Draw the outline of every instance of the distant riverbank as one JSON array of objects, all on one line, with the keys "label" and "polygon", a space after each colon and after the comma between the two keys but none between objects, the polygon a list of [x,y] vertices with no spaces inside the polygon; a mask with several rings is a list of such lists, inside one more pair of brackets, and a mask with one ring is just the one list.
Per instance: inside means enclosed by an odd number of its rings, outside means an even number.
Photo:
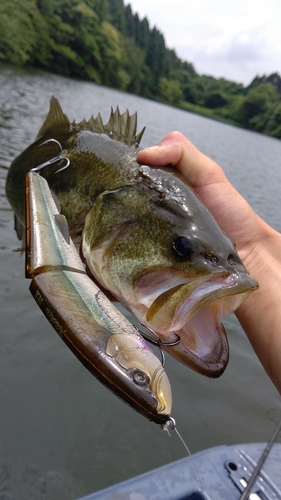
[{"label": "distant riverbank", "polygon": [[0,61],[19,66],[30,66],[44,69],[60,74],[94,82],[164,103],[212,118],[275,137],[281,139],[281,77],[277,72],[267,76],[255,77],[249,86],[245,87],[241,84],[221,78],[217,79],[207,75],[198,75],[192,63],[181,60],[174,51],[166,47],[163,34],[156,28],[150,26],[147,18],[141,19],[133,12],[129,4],[125,6],[123,0],[70,0],[66,1],[48,0],[21,0],[21,6],[19,10],[17,0],[6,0],[0,4]]}]

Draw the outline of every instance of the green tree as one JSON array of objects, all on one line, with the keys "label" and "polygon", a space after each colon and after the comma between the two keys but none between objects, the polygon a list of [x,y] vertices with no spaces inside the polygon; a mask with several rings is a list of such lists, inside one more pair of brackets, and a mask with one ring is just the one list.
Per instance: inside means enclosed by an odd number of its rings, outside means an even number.
[{"label": "green tree", "polygon": [[162,76],[159,80],[159,87],[160,95],[164,101],[174,105],[179,105],[183,98],[183,94],[180,85],[179,81],[175,80],[170,80]]},{"label": "green tree", "polygon": [[279,102],[273,109],[271,114],[267,123],[267,127],[266,132],[274,137],[281,139],[281,102]]},{"label": "green tree", "polygon": [[17,65],[23,65],[28,62],[33,53],[38,49],[38,56],[42,62],[47,62],[49,53],[48,47],[44,47],[43,41],[48,44],[49,37],[47,24],[37,8],[36,4],[29,0],[21,0],[20,9],[17,0],[8,0],[10,1],[0,2],[0,60],[10,62]]},{"label": "green tree", "polygon": [[151,71],[152,89],[151,89],[155,96],[157,92],[158,86],[158,79],[163,76],[166,76],[166,69],[165,46],[164,39],[162,34],[154,27],[151,31],[150,34],[146,56],[146,63],[150,70]]},{"label": "green tree", "polygon": [[123,0],[109,0],[108,3],[108,7],[109,17],[108,19],[113,26],[120,32],[126,35],[127,34],[126,27],[125,10]]},{"label": "green tree", "polygon": [[213,109],[220,108],[226,105],[228,101],[222,92],[216,91],[218,92],[212,92],[207,95],[205,99],[205,107]]},{"label": "green tree", "polygon": [[150,96],[149,74],[149,70],[145,62],[145,52],[139,47],[136,44],[132,38],[124,38],[124,47],[126,47],[125,54],[125,70],[130,78],[126,90],[129,92],[139,95],[146,96]]},{"label": "green tree", "polygon": [[101,66],[101,73],[104,82],[109,85],[125,90],[130,81],[130,77],[125,70],[125,53],[122,36],[110,23],[104,21],[101,26],[101,47],[100,45],[101,56],[103,63]]},{"label": "green tree", "polygon": [[276,89],[271,83],[262,83],[262,84],[252,87],[245,96],[234,102],[233,109],[233,117],[241,126],[260,132],[267,130],[267,125],[270,119],[270,117],[275,107],[278,103],[279,97]]},{"label": "green tree", "polygon": [[275,72],[268,76],[264,75],[262,77],[256,76],[247,88],[246,90],[248,91],[264,83],[270,83],[274,86],[275,86],[279,94],[281,94],[281,76],[277,73]]}]

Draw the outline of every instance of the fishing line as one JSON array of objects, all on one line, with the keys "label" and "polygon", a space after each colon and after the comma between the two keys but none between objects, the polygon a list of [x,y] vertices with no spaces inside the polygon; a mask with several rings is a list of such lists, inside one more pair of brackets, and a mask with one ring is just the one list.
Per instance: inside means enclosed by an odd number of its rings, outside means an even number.
[{"label": "fishing line", "polygon": [[174,420],[171,416],[167,421],[162,427],[162,429],[168,433],[169,437],[171,437],[171,435],[170,431],[173,430],[177,433],[176,434],[180,440],[184,447],[186,451],[188,456],[191,460],[192,466],[194,470],[199,486],[198,491],[200,491],[205,499],[206,500],[208,500],[205,494],[202,480],[198,470],[196,467],[195,462],[191,453],[185,441],[180,433],[177,428],[176,425],[175,418]]},{"label": "fishing line", "polygon": [[[207,500],[204,490],[202,480],[198,471],[196,467],[195,462],[191,453],[186,443],[181,435],[177,429],[175,420],[171,416],[161,428],[168,433],[169,437],[171,437],[170,431],[175,430],[176,434],[180,440],[184,447],[186,451],[188,456],[191,460],[192,466],[194,470],[199,486],[199,491],[202,493],[203,497]],[[158,348],[161,354],[162,362],[162,366],[165,367],[165,355],[163,349],[165,347],[177,345],[180,341],[180,336],[176,333],[176,341],[169,343],[164,343],[158,336],[154,331],[147,326],[140,323],[140,326],[144,328],[150,335],[140,330],[136,327],[144,338],[147,341]]]},{"label": "fishing line", "polygon": [[274,430],[272,435],[269,440],[254,470],[253,471],[249,481],[239,499],[240,500],[250,500],[252,495],[251,491],[258,477],[263,465],[266,460],[271,449],[278,436],[278,435],[281,430],[281,418]]}]

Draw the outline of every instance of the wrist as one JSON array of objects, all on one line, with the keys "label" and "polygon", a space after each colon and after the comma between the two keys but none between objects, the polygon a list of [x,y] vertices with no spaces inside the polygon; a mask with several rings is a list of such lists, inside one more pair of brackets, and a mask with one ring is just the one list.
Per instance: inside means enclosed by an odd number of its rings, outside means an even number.
[{"label": "wrist", "polygon": [[281,278],[281,261],[280,257],[281,251],[281,234],[276,231],[256,215],[257,219],[255,225],[255,232],[251,235],[251,239],[243,244],[238,250],[239,255],[249,274],[258,281],[263,278],[264,275],[268,276],[268,273],[273,269],[275,275],[278,269],[280,269],[280,280]]},{"label": "wrist", "polygon": [[243,262],[251,276],[256,279],[259,284],[259,289],[251,294],[241,305],[236,312],[237,317],[249,339],[255,351],[268,374],[279,391],[281,392],[281,367],[280,360],[281,346],[280,323],[281,281],[281,261],[280,257],[281,249],[281,234],[271,228],[263,221],[261,221],[260,236],[256,239],[255,244],[248,248],[248,252]]}]

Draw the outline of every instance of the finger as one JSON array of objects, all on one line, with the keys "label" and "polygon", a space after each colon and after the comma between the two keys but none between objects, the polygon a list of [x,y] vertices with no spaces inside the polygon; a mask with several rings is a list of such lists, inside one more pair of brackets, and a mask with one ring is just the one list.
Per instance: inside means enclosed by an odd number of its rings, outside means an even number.
[{"label": "finger", "polygon": [[212,160],[199,151],[184,135],[179,132],[173,132],[168,135],[155,146],[140,151],[137,158],[140,163],[156,166],[162,166],[170,164],[176,167],[188,181],[192,184],[195,189],[211,184],[219,182],[226,181],[225,175],[220,167]]}]

